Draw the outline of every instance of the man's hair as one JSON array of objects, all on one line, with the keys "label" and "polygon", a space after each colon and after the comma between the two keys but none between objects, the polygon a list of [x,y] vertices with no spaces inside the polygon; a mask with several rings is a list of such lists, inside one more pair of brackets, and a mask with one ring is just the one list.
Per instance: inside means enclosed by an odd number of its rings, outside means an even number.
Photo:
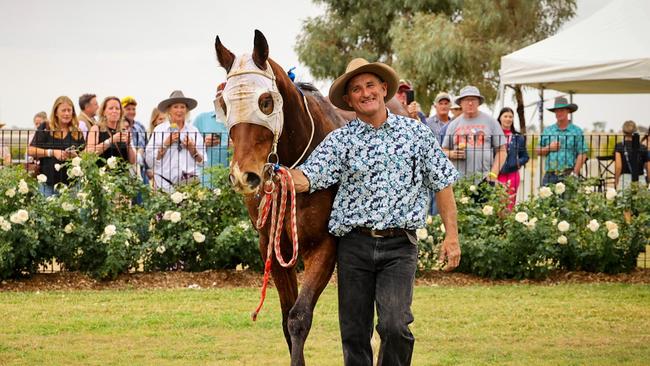
[{"label": "man's hair", "polygon": [[344,86],[344,95],[346,95],[348,94],[348,90],[349,82],[355,77],[359,75],[368,73],[376,77],[380,82],[380,83],[384,83],[385,82],[378,74],[371,72],[362,72],[348,79]]},{"label": "man's hair", "polygon": [[79,106],[82,111],[83,111],[93,98],[97,98],[95,94],[83,94],[83,95],[79,97]]}]

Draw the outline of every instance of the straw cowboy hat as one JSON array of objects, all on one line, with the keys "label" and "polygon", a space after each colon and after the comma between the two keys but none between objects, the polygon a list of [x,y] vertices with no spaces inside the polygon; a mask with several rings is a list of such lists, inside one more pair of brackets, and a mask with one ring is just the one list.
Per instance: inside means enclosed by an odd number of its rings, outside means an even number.
[{"label": "straw cowboy hat", "polygon": [[477,97],[479,100],[479,105],[483,104],[485,100],[485,98],[481,95],[479,90],[478,88],[474,86],[468,85],[461,89],[460,94],[454,101],[454,104],[460,105],[461,100],[466,97]]},{"label": "straw cowboy hat", "polygon": [[345,73],[337,78],[330,87],[329,94],[329,99],[333,105],[343,110],[352,111],[354,110],[344,101],[343,97],[346,93],[347,84],[352,77],[364,73],[371,73],[376,75],[382,80],[387,83],[387,94],[384,100],[385,102],[391,99],[397,91],[399,79],[396,72],[389,66],[383,63],[378,62],[370,63],[366,60],[362,58],[355,58],[347,65]]},{"label": "straw cowboy hat", "polygon": [[169,98],[164,100],[159,103],[158,108],[161,112],[165,112],[172,105],[178,103],[182,103],[186,105],[188,110],[194,109],[197,105],[197,101],[191,98],[185,97],[182,91],[176,90],[171,93]]},{"label": "straw cowboy hat", "polygon": [[565,108],[570,110],[570,112],[574,112],[578,109],[577,105],[573,103],[569,103],[567,99],[564,97],[556,97],[554,102],[554,106],[551,108],[546,109],[552,112],[558,109],[560,109]]},{"label": "straw cowboy hat", "polygon": [[0,122],[0,128],[3,128],[6,124],[2,122]]}]

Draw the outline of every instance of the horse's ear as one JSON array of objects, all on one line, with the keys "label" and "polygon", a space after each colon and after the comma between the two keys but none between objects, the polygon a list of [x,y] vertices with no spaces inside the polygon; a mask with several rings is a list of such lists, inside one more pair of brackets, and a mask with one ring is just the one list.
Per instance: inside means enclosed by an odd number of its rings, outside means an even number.
[{"label": "horse's ear", "polygon": [[224,46],[221,42],[218,35],[215,40],[215,47],[217,58],[221,66],[225,68],[226,72],[228,73],[232,67],[235,59],[235,55]]},{"label": "horse's ear", "polygon": [[252,58],[257,67],[263,70],[266,70],[266,62],[268,58],[269,50],[267,41],[265,37],[259,30],[255,30],[254,44],[254,48]]}]

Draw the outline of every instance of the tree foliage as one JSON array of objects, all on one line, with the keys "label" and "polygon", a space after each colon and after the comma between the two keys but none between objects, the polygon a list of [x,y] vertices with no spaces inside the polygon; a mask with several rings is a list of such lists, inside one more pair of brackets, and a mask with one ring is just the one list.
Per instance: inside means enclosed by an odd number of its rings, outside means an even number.
[{"label": "tree foliage", "polygon": [[409,79],[413,82],[419,103],[427,107],[437,92],[444,90],[456,92],[464,85],[471,84],[478,86],[490,102],[494,100],[498,85],[498,74],[501,56],[554,34],[563,23],[575,15],[576,0],[412,0],[375,0],[363,2],[347,0],[316,0],[327,5],[325,16],[306,20],[296,47],[300,60],[310,68],[312,74],[317,78],[333,78],[341,74],[350,60],[356,56],[392,64],[401,77]]}]

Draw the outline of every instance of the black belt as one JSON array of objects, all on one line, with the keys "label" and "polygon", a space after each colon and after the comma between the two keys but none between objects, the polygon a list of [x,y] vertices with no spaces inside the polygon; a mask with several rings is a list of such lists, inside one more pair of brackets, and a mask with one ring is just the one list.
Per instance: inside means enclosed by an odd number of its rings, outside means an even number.
[{"label": "black belt", "polygon": [[402,237],[407,236],[407,234],[415,235],[415,231],[401,228],[391,228],[387,229],[379,230],[363,227],[357,227],[352,231],[375,238],[385,238]]}]

